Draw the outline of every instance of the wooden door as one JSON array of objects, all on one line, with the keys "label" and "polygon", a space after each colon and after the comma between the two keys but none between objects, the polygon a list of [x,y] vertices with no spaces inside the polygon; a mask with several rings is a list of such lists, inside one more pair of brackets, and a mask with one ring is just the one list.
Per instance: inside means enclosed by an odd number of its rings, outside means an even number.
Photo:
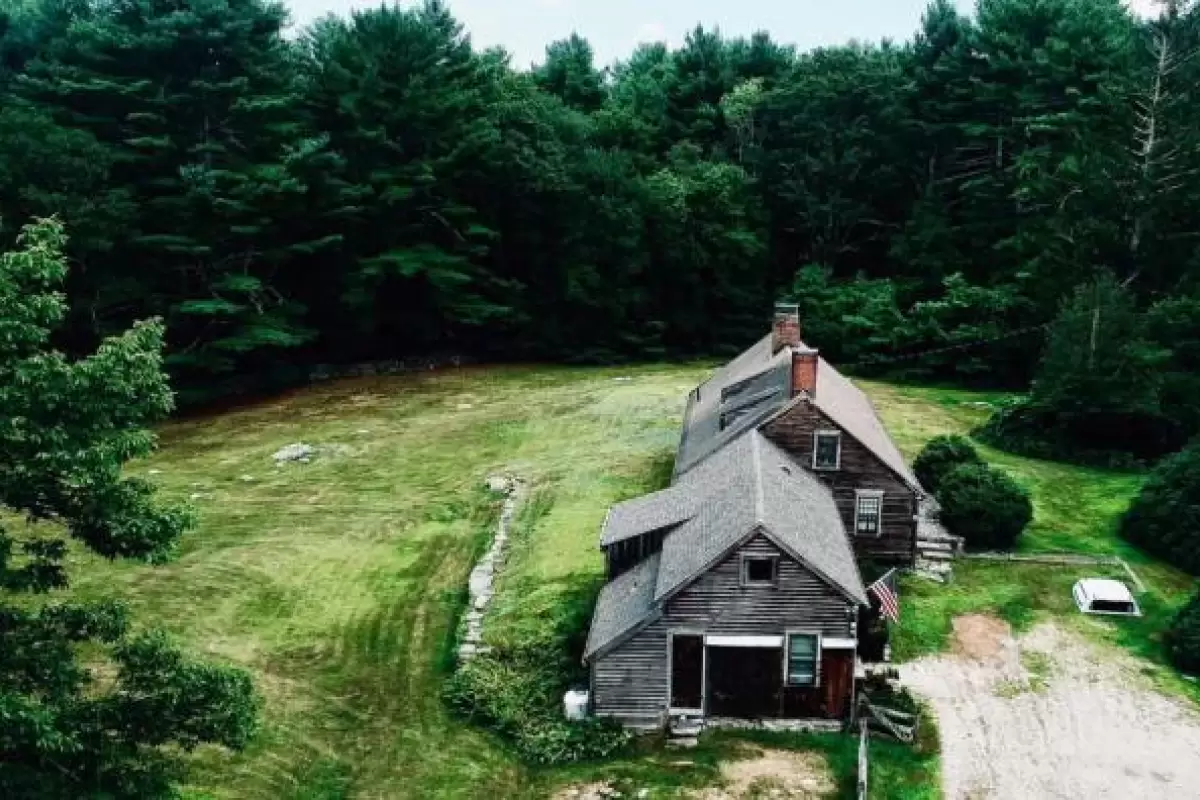
[{"label": "wooden door", "polygon": [[671,640],[671,688],[670,707],[682,709],[703,709],[703,682],[705,647],[703,635],[675,634]]},{"label": "wooden door", "polygon": [[840,719],[847,713],[853,681],[854,657],[854,650],[824,650],[821,659],[821,684],[825,717],[832,719]]}]

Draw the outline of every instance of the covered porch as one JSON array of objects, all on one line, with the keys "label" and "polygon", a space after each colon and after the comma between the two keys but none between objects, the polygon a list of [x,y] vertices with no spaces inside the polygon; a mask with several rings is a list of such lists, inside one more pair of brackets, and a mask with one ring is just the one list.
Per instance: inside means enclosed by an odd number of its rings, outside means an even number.
[{"label": "covered porch", "polygon": [[668,638],[669,662],[669,715],[675,716],[763,720],[844,720],[851,712],[856,658],[856,639],[825,637],[818,633],[791,630],[777,635],[727,635],[690,631],[673,631]]}]

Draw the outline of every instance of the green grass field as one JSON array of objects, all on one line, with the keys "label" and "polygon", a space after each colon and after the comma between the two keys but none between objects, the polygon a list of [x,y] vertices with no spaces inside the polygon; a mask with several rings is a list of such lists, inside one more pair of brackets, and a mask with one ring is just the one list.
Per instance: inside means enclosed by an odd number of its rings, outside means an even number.
[{"label": "green grass field", "polygon": [[[952,617],[962,613],[994,612],[1021,630],[1048,615],[1088,637],[1124,647],[1147,661],[1144,671],[1162,688],[1200,701],[1200,686],[1184,680],[1165,661],[1159,634],[1194,589],[1194,579],[1153,559],[1117,537],[1117,520],[1145,479],[1143,474],[1087,468],[1021,457],[976,444],[985,459],[1011,474],[1033,494],[1035,518],[1023,536],[1018,550],[1025,553],[1072,553],[1123,557],[1149,589],[1137,598],[1145,616],[1139,619],[1090,618],[1077,613],[1069,590],[1080,577],[1111,577],[1129,580],[1120,569],[969,562],[956,564],[954,585],[942,586],[914,578],[905,580],[903,602],[904,618],[892,637],[897,659],[906,660],[941,649],[946,643]],[[1001,395],[863,382],[904,454],[911,460],[929,438],[940,433],[966,433],[987,419],[991,407],[1005,398]]]},{"label": "green grass field", "polygon": [[[726,750],[718,737],[681,765],[653,748],[621,762],[537,771],[521,766],[500,741],[450,715],[440,699],[470,566],[486,544],[497,507],[481,488],[486,475],[503,470],[524,476],[537,489],[522,512],[489,627],[495,637],[533,629],[599,584],[601,564],[595,538],[608,505],[666,482],[685,394],[707,372],[703,365],[606,369],[482,368],[404,377],[340,381],[219,414],[174,422],[162,429],[162,451],[135,469],[159,482],[171,496],[193,499],[202,519],[175,561],[160,568],[74,556],[77,595],[124,597],[142,625],[165,627],[198,652],[250,669],[265,700],[263,732],[247,752],[232,757],[214,749],[197,754],[188,793],[194,798],[541,798],[563,783],[603,778],[668,797],[670,787],[708,783]],[[984,453],[1034,490],[1038,515],[1024,548],[1123,554],[1133,562],[1153,589],[1148,618],[1137,624],[1094,623],[1095,632],[1147,656],[1169,685],[1182,683],[1160,668],[1154,629],[1183,598],[1187,580],[1124,546],[1114,536],[1113,522],[1141,478]],[[1070,574],[969,565],[952,587],[909,586],[897,651],[910,657],[942,646],[952,612],[991,609],[1018,621],[1033,615],[1066,611]],[[986,416],[990,395],[865,383],[908,457],[935,433],[967,430]],[[936,798],[936,759],[881,749],[875,797]],[[275,467],[270,454],[297,440],[329,449],[310,464]],[[840,743],[824,743],[841,781],[848,764]]]}]

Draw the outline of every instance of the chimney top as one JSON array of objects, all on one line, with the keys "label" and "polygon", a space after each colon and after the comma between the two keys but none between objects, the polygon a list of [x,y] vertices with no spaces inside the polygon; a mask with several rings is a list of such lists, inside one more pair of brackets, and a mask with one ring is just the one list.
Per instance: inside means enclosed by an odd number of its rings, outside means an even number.
[{"label": "chimney top", "polygon": [[792,348],[792,378],[791,395],[795,397],[801,393],[812,395],[816,392],[819,364],[819,351],[806,346]]},{"label": "chimney top", "polygon": [[798,347],[801,343],[801,331],[799,317],[799,306],[793,303],[776,303],[773,328],[773,352],[777,353],[785,346]]}]

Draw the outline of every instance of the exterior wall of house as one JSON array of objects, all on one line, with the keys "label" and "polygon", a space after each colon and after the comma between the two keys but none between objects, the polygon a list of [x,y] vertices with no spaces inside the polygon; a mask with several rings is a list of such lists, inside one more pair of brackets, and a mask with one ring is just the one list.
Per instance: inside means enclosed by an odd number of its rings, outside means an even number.
[{"label": "exterior wall of house", "polygon": [[[808,402],[800,402],[763,428],[763,433],[805,466],[812,466],[815,431],[842,430],[840,468],[832,471],[816,470],[812,471],[831,489],[858,558],[868,558],[884,564],[911,564],[916,556],[916,517],[918,507],[915,493],[869,450]],[[856,495],[857,490],[876,490],[884,492],[880,535],[876,536],[860,536],[854,534]]]},{"label": "exterior wall of house", "polygon": [[[638,727],[654,727],[664,723],[669,701],[669,637],[671,632],[730,635],[782,635],[790,631],[821,633],[824,637],[853,638],[856,633],[855,604],[804,567],[783,554],[766,536],[759,534],[666,603],[661,617],[591,665],[592,710],[598,715],[615,717],[625,724]],[[779,558],[776,586],[742,586],[741,575],[743,555]],[[786,712],[799,716],[820,716],[822,687],[814,689],[786,689]],[[849,654],[852,669],[853,651],[842,651]]]}]

